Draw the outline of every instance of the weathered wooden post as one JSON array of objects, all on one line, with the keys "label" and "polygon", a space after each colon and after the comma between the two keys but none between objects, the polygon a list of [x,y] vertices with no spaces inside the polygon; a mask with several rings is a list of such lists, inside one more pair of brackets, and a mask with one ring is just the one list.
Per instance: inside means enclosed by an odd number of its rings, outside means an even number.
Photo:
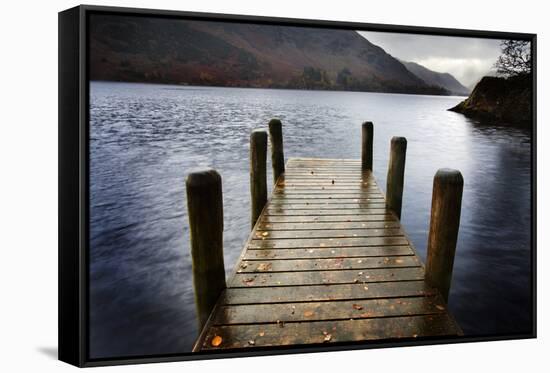
[{"label": "weathered wooden post", "polygon": [[426,278],[432,285],[438,288],[444,299],[448,300],[452,274],[455,253],[459,228],[463,187],[463,177],[459,171],[450,169],[439,169],[434,177],[431,214],[427,253]]},{"label": "weathered wooden post", "polygon": [[271,145],[271,153],[273,173],[273,181],[275,185],[280,175],[282,175],[285,171],[284,156],[283,143],[282,124],[279,119],[273,119],[268,123],[269,128],[269,132]]},{"label": "weathered wooden post", "polygon": [[219,296],[226,286],[223,252],[223,206],[221,177],[214,169],[204,169],[190,173],[186,179],[187,204],[190,229],[193,281],[195,293],[195,300],[199,329],[202,330]]},{"label": "weathered wooden post", "polygon": [[362,170],[368,170],[372,171],[373,167],[373,122],[364,122],[362,125],[362,157],[361,155],[362,163]]},{"label": "weathered wooden post", "polygon": [[250,137],[250,186],[252,207],[251,210],[251,228],[253,228],[267,201],[266,161],[267,153],[267,138],[268,136],[266,130],[253,130]]},{"label": "weathered wooden post", "polygon": [[401,219],[402,202],[404,183],[404,177],[407,142],[406,138],[402,137],[393,137],[391,140],[391,146],[387,177],[386,202],[387,207],[394,211],[398,218]]}]

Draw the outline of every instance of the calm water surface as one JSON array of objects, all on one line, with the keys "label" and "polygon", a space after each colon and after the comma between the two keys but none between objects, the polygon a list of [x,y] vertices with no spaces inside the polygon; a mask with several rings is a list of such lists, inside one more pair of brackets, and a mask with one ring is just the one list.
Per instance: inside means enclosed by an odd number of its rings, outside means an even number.
[{"label": "calm water surface", "polygon": [[197,335],[192,285],[188,222],[186,213],[185,176],[192,168],[208,166],[218,170],[223,178],[225,226],[224,237],[226,269],[230,274],[249,232],[248,144],[250,130],[265,126],[271,117],[280,117],[284,124],[285,157],[360,158],[360,123],[369,119],[375,123],[374,172],[384,190],[391,136],[406,136],[408,144],[402,221],[418,251],[425,258],[433,175],[439,167],[459,168],[465,179],[461,223],[449,307],[467,335],[512,333],[530,330],[530,177],[531,134],[525,131],[481,125],[458,114],[446,111],[464,98],[368,93],[194,87],[91,82],[90,200],[90,351],[92,357],[121,356],[188,352]]}]

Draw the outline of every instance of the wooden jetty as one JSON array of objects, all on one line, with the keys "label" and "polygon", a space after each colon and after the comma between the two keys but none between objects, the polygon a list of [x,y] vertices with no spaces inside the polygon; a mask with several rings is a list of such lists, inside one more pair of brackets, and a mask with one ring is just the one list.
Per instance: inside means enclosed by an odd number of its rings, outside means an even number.
[{"label": "wooden jetty", "polygon": [[290,158],[285,166],[283,158],[281,123],[273,120],[269,125],[272,145],[272,162],[276,179],[272,196],[268,200],[265,171],[268,134],[264,131],[254,131],[251,136],[251,160],[252,230],[231,279],[225,280],[222,245],[223,218],[221,202],[221,177],[213,170],[192,173],[187,180],[195,288],[200,334],[193,351],[254,349],[263,347],[316,345],[370,341],[385,341],[462,335],[462,331],[448,311],[447,304],[460,212],[462,177],[458,171],[440,169],[434,179],[434,191],[428,247],[428,262],[425,268],[400,223],[404,176],[406,144],[405,138],[393,138],[388,173],[387,198],[381,191],[372,173],[372,123],[363,124],[362,160],[338,159]]}]

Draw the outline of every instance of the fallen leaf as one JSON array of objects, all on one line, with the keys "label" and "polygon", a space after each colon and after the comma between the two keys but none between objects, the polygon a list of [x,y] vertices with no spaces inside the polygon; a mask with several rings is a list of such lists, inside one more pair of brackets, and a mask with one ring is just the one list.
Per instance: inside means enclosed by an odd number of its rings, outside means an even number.
[{"label": "fallen leaf", "polygon": [[403,261],[402,259],[396,259],[395,262],[396,263],[400,264],[404,262]]},{"label": "fallen leaf", "polygon": [[314,312],[312,311],[305,311],[304,314],[305,317],[309,317],[313,316]]},{"label": "fallen leaf", "polygon": [[362,263],[362,260],[357,260],[357,263],[360,263],[358,264]]},{"label": "fallen leaf", "polygon": [[213,337],[211,341],[211,345],[214,347],[216,347],[220,346],[223,340],[222,337],[216,335],[216,336]]},{"label": "fallen leaf", "polygon": [[324,338],[324,342],[328,342],[330,341],[332,337],[331,334],[329,334],[327,333]]},{"label": "fallen leaf", "polygon": [[266,334],[264,333],[266,332],[262,331],[260,333],[259,331],[259,336],[262,337]]},{"label": "fallen leaf", "polygon": [[364,286],[364,290],[369,290],[368,286]]},{"label": "fallen leaf", "polygon": [[444,310],[445,308],[445,307],[440,305],[436,305],[436,308],[439,310]]},{"label": "fallen leaf", "polygon": [[258,271],[267,271],[271,270],[272,263],[260,263],[257,268]]},{"label": "fallen leaf", "polygon": [[250,345],[255,345],[255,341],[253,340],[249,340],[248,343]]},{"label": "fallen leaf", "polygon": [[246,278],[242,280],[242,282],[248,285],[249,285],[256,279],[254,278]]},{"label": "fallen leaf", "polygon": [[269,235],[269,232],[263,232],[262,235],[263,236],[265,237]]},{"label": "fallen leaf", "polygon": [[357,304],[353,304],[352,307],[356,310],[362,310],[363,308],[362,306]]}]

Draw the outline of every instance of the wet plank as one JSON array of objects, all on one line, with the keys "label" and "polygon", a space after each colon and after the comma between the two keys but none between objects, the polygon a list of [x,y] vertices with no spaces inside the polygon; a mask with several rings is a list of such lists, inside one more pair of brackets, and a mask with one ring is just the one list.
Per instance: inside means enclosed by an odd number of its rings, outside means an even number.
[{"label": "wet plank", "polygon": [[270,207],[268,206],[264,213],[265,216],[316,216],[339,215],[372,215],[387,214],[391,212],[391,210],[384,208],[372,208],[350,209],[298,209],[290,210],[278,207]]},{"label": "wet plank", "polygon": [[361,237],[341,238],[293,239],[269,240],[251,240],[248,245],[249,248],[262,248],[266,249],[283,248],[307,248],[330,247],[346,247],[369,246],[383,246],[406,245],[410,243],[405,236],[396,236],[394,237]]},{"label": "wet plank", "polygon": [[279,223],[303,223],[307,222],[311,223],[320,222],[318,223],[329,222],[371,222],[373,221],[378,222],[382,221],[383,222],[398,221],[393,214],[373,214],[371,215],[335,215],[317,216],[313,215],[299,216],[270,215],[272,216],[264,215],[261,217],[260,222]]},{"label": "wet plank", "polygon": [[296,200],[309,200],[313,199],[319,201],[318,203],[330,202],[329,200],[335,199],[358,200],[384,200],[384,195],[377,193],[373,194],[351,193],[344,191],[341,193],[327,192],[323,191],[316,193],[301,192],[293,193],[295,192],[279,191],[275,190],[271,200],[275,203],[284,203],[288,200],[288,203],[295,203]]},{"label": "wet plank", "polygon": [[391,229],[389,228],[374,228],[370,229],[358,229],[350,230],[340,229],[312,230],[308,231],[300,230],[274,231],[270,231],[256,230],[253,239],[259,239],[264,240],[302,238],[340,238],[363,237],[382,237],[403,236],[403,231],[398,228]]},{"label": "wet plank", "polygon": [[329,248],[318,248],[286,249],[248,249],[243,258],[245,260],[289,259],[300,259],[343,258],[370,257],[401,256],[410,255],[415,255],[410,246],[405,245],[401,246],[359,247]]},{"label": "wet plank", "polygon": [[273,202],[270,205],[270,210],[305,210],[310,209],[317,210],[345,209],[353,210],[360,209],[385,209],[386,205],[384,201],[380,202],[381,200],[362,202],[364,203],[359,202],[341,203],[336,203],[330,200],[326,202],[308,203],[302,203],[298,202],[294,203],[284,203],[284,204]]},{"label": "wet plank", "polygon": [[258,287],[242,288],[228,288],[220,297],[218,305],[244,304],[279,303],[311,301],[330,301],[334,300],[367,299],[394,297],[421,296],[434,295],[438,292],[423,281],[403,281],[399,282],[360,283],[348,284],[320,285],[303,286],[275,287],[256,288]]},{"label": "wet plank", "polygon": [[[352,342],[460,335],[460,328],[453,319],[439,293],[425,281],[424,268],[396,215],[386,207],[385,198],[371,172],[362,170],[360,160],[348,160],[301,158],[288,160],[283,176],[279,178],[271,196],[246,244],[235,270],[194,347],[194,351],[214,349],[232,349],[342,342]],[[216,335],[222,339],[216,348],[211,341]]]},{"label": "wet plank", "polygon": [[332,320],[366,319],[370,318],[398,316],[427,315],[440,314],[445,312],[446,306],[440,296],[424,296],[422,297],[396,298],[334,301],[326,302],[310,302],[275,304],[263,304],[228,306],[222,306],[212,323],[216,325],[273,323],[274,319],[285,323],[294,322]]},{"label": "wet plank", "polygon": [[[448,314],[442,314],[368,319],[286,323],[281,328],[281,324],[240,325],[218,326],[210,328],[200,349],[205,350],[220,348],[228,349],[317,344],[341,342],[393,340],[403,338],[418,338],[430,336],[456,336],[460,330]],[[211,341],[214,336],[221,336],[222,343],[217,347],[211,346]]]},{"label": "wet plank", "polygon": [[266,219],[261,221],[257,227],[258,230],[267,231],[302,231],[327,230],[331,229],[336,230],[347,230],[352,232],[359,229],[401,228],[400,224],[397,220],[387,221],[370,221],[360,222],[362,221],[354,222],[332,222],[328,223],[318,222],[301,222],[295,223],[273,222]]},{"label": "wet plank", "polygon": [[229,284],[230,287],[264,287],[300,285],[342,284],[352,284],[361,281],[362,283],[379,282],[420,280],[424,279],[424,271],[422,267],[410,267],[412,268],[373,269],[351,270],[327,271],[316,271],[269,273],[238,273],[234,276]]},{"label": "wet plank", "polygon": [[305,197],[307,198],[299,197],[294,197],[286,196],[283,198],[278,197],[276,198],[272,198],[270,205],[276,206],[277,205],[300,204],[323,204],[327,205],[334,204],[363,203],[385,203],[384,199],[381,195],[378,197],[363,197],[359,198],[353,197],[343,197],[334,198],[330,196],[326,197],[318,198]]},{"label": "wet plank", "polygon": [[402,267],[420,266],[418,259],[414,256],[389,256],[387,257],[342,258],[337,258],[315,259],[311,258],[305,259],[270,260],[256,261],[243,260],[240,267],[237,272],[240,273],[265,272],[286,272],[301,271],[324,270],[357,269]]}]

